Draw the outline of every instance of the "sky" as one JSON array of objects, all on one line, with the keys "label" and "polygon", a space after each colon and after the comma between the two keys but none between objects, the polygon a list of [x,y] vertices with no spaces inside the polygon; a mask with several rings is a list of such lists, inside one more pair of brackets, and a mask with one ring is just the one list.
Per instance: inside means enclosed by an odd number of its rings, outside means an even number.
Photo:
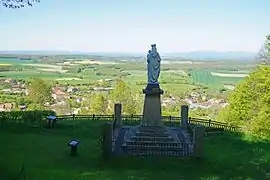
[{"label": "sky", "polygon": [[19,9],[8,9],[0,6],[0,50],[42,50],[73,51],[96,52],[147,52],[151,44],[156,43],[159,52],[217,51],[238,51],[257,52],[263,44],[265,36],[270,33],[270,0],[97,0],[40,0],[41,2],[31,7]]}]

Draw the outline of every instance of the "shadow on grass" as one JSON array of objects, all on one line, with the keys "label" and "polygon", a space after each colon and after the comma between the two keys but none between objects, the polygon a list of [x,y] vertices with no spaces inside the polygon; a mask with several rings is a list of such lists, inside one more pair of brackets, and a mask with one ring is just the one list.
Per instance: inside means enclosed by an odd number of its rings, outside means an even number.
[{"label": "shadow on grass", "polygon": [[181,177],[184,179],[257,179],[265,179],[270,178],[270,153],[269,155],[270,146],[270,142],[251,142],[245,141],[239,138],[233,137],[233,135],[229,135],[222,137],[212,137],[206,139],[205,155],[203,159],[196,159],[190,158],[186,159],[178,158],[115,158],[103,163],[102,167],[105,168],[112,169],[115,171],[121,171],[138,170],[146,172],[148,179],[160,179],[162,176],[165,180],[164,172],[168,178],[177,178],[177,176]]},{"label": "shadow on grass", "polygon": [[[1,169],[3,178],[6,170],[6,176],[19,172],[22,164],[25,164],[27,179],[38,179],[42,180],[53,179],[61,180],[90,179],[114,179],[118,180],[135,179],[165,180],[184,179],[190,180],[205,179],[213,180],[226,179],[254,179],[259,180],[270,179],[270,142],[255,140],[240,134],[225,133],[224,135],[205,137],[205,155],[203,159],[183,158],[125,157],[116,157],[109,159],[103,159],[101,156],[101,149],[99,139],[101,132],[101,126],[105,121],[89,121],[64,121],[58,123],[56,129],[48,129],[34,128],[14,126],[7,128],[5,132],[1,132],[0,143],[5,145],[0,150],[0,167],[6,167]],[[78,157],[70,157],[67,143],[72,137],[81,140]]]}]

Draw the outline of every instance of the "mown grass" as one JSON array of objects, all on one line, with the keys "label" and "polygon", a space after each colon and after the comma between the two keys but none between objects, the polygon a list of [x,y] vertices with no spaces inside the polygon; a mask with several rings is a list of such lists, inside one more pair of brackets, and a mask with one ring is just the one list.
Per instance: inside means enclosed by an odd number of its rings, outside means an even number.
[{"label": "mown grass", "polygon": [[[177,180],[181,179],[194,180],[200,179],[205,180],[237,179],[241,180],[248,179],[261,180],[270,178],[270,152],[270,143],[251,140],[238,135],[230,134],[208,137],[205,140],[205,155],[203,159],[155,158],[122,158],[102,159],[99,139],[100,135],[100,125],[104,122],[100,121],[84,121],[64,121],[60,123],[56,129],[46,130],[39,128],[25,128],[18,126],[11,125],[3,128],[0,132],[0,179],[5,180],[19,175],[20,168],[24,165],[25,171],[26,179],[45,180],[53,179],[58,180],[90,180],[94,179],[99,180],[126,180],[130,179],[135,180],[160,180],[164,179],[169,180]],[[82,142],[79,146],[79,157],[70,157],[67,144],[69,140],[74,138],[78,139]]]}]

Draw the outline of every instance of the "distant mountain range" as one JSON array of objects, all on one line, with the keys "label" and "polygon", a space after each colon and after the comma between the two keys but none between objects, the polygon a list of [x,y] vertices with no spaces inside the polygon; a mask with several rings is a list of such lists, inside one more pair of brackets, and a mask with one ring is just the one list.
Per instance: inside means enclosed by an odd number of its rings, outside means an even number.
[{"label": "distant mountain range", "polygon": [[[194,51],[192,52],[183,52],[167,53],[161,54],[162,57],[167,58],[171,58],[176,60],[179,59],[186,59],[205,60],[224,60],[228,59],[233,60],[252,60],[256,57],[256,53],[240,51],[219,52],[215,51]],[[11,54],[32,55],[86,55],[99,56],[120,57],[141,57],[146,56],[146,53],[129,53],[123,52],[125,53],[117,52],[90,52],[68,51],[0,51],[0,54]]]},{"label": "distant mountain range", "polygon": [[256,54],[257,53],[237,51],[225,52],[207,51],[192,51],[194,52],[178,53],[170,53],[164,54],[164,56],[172,58],[175,57],[175,58],[179,57],[187,59],[206,60],[224,60],[228,59],[233,60],[252,60],[255,58]]}]

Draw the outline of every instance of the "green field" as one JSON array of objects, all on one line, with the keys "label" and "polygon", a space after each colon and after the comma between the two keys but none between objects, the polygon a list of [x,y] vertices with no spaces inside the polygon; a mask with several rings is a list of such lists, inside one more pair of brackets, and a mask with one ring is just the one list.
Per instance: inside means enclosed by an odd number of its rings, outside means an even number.
[{"label": "green field", "polygon": [[[270,178],[270,155],[269,151],[270,147],[270,143],[266,142],[256,141],[242,137],[238,135],[228,134],[205,138],[205,155],[203,159],[159,158],[115,158],[106,160],[101,158],[101,146],[99,140],[102,121],[64,121],[59,125],[57,129],[47,130],[36,128],[27,128],[12,126],[4,127],[0,132],[0,180],[8,180],[20,176],[20,169],[23,165],[25,170],[22,176],[25,174],[27,180],[47,180],[51,179],[60,180],[125,180],[129,179],[136,180],[166,180],[170,179],[174,180],[178,179],[197,180],[226,180],[230,179],[235,180],[261,180]],[[69,157],[68,141],[74,138],[80,140],[78,157]]]},{"label": "green field", "polygon": [[0,58],[0,64],[5,64],[20,65],[29,63],[33,63],[33,60],[22,60],[11,58]]},{"label": "green field", "polygon": [[[239,77],[222,77],[214,76],[210,73],[213,72],[223,72],[221,71],[213,71],[206,69],[196,69],[192,71],[191,74],[192,79],[191,80],[193,83],[202,85],[207,86],[213,89],[217,88],[221,88],[224,84],[236,84],[243,80],[245,78]],[[226,72],[224,71],[223,71],[224,73]]]},{"label": "green field", "polygon": [[[28,79],[34,77],[38,77],[55,81],[57,81],[61,84],[81,84],[92,83],[101,79],[112,79],[114,80],[120,77],[124,79],[127,83],[131,85],[133,90],[141,90],[147,81],[146,64],[145,62],[127,62],[113,61],[109,62],[105,61],[97,61],[93,60],[75,61],[78,63],[68,65],[63,63],[55,64],[43,62],[22,60],[1,58],[0,60],[0,64],[7,64],[23,68],[20,70],[4,71],[0,73],[0,78],[13,78]],[[243,77],[222,77],[222,75],[228,76],[236,74],[247,74],[250,72],[250,68],[243,68],[245,67],[238,64],[237,63],[238,71],[232,71],[235,69],[234,64],[224,64],[224,62],[220,63],[221,68],[217,66],[217,63],[202,62],[190,64],[183,64],[171,61],[172,62],[163,64],[162,63],[159,81],[162,86],[171,90],[178,91],[183,91],[195,89],[199,85],[206,86],[211,89],[216,90],[222,88],[224,84],[236,84],[243,80]],[[191,72],[191,78],[187,77],[188,69],[190,68],[194,68]],[[208,65],[211,69],[205,69]],[[210,73],[216,73],[214,75]]]},{"label": "green field", "polygon": [[65,74],[50,72],[43,72],[32,70],[26,71],[17,71],[19,72],[14,71],[4,72],[0,72],[0,77],[13,78],[27,79],[35,77],[45,78],[46,79],[64,78],[69,77],[69,75]]}]

